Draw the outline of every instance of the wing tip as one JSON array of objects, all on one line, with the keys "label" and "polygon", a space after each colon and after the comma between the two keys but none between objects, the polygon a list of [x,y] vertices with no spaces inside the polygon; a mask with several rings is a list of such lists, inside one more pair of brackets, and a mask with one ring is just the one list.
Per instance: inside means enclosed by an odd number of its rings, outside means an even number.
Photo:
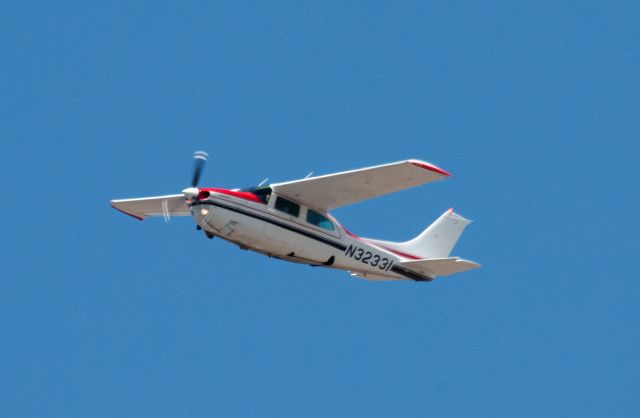
[{"label": "wing tip", "polygon": [[134,218],[140,221],[144,220],[144,217],[128,212],[116,206],[116,201],[111,201],[110,203],[112,208],[113,208],[118,211]]},{"label": "wing tip", "polygon": [[411,159],[413,160],[409,160],[410,163],[416,166],[436,173],[448,177],[452,176],[451,175],[450,173],[432,164],[419,160]]}]

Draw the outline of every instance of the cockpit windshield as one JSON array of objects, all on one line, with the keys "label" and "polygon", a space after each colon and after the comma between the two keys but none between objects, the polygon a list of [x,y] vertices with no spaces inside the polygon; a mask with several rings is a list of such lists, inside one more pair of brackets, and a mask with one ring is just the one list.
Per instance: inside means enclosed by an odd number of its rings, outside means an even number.
[{"label": "cockpit windshield", "polygon": [[267,186],[262,186],[258,187],[249,187],[238,190],[242,192],[247,192],[255,194],[258,198],[265,203],[268,203],[272,193],[271,187]]}]

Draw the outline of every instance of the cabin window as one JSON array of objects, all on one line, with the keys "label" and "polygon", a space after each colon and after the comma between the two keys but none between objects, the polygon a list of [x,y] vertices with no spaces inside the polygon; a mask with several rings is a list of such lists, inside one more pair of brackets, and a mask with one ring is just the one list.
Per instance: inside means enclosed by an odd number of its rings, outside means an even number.
[{"label": "cabin window", "polygon": [[278,196],[275,203],[275,209],[288,214],[295,217],[299,216],[300,209],[300,205],[286,199]]},{"label": "cabin window", "polygon": [[307,222],[318,227],[331,231],[334,230],[334,226],[332,222],[328,218],[321,214],[310,209],[307,209]]}]

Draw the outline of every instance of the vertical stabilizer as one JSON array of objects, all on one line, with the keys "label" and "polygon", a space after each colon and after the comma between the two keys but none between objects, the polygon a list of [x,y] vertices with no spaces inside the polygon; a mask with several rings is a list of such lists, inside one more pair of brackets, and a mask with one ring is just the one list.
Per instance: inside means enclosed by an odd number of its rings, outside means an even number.
[{"label": "vertical stabilizer", "polygon": [[472,222],[453,212],[453,209],[449,209],[434,222],[424,231],[415,238],[400,245],[402,249],[414,254],[428,259],[448,257],[466,226]]}]

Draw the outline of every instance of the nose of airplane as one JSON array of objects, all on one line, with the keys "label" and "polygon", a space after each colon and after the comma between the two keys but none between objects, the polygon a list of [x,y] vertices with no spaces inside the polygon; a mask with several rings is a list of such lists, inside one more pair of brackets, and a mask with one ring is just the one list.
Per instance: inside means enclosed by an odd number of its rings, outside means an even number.
[{"label": "nose of airplane", "polygon": [[192,217],[198,229],[202,229],[208,237],[212,236],[211,230],[215,228],[214,223],[214,207],[207,205],[199,205],[191,208]]},{"label": "nose of airplane", "polygon": [[197,197],[199,193],[199,189],[195,187],[191,187],[183,190],[182,191],[187,201],[193,201]]}]

